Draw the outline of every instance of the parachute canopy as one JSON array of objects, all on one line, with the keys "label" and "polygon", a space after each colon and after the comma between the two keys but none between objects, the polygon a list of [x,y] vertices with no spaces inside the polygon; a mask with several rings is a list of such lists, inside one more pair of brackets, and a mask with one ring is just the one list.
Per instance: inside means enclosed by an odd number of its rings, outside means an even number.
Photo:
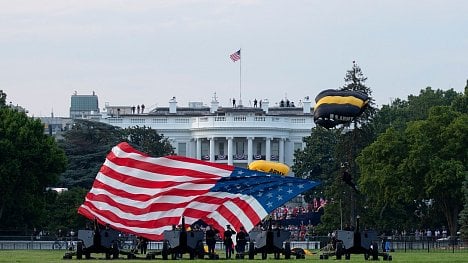
[{"label": "parachute canopy", "polygon": [[268,173],[273,173],[277,174],[284,175],[288,174],[289,170],[289,166],[285,164],[276,162],[261,160],[257,160],[252,162],[248,165],[248,169],[250,170],[254,170],[263,172]]},{"label": "parachute canopy", "polygon": [[360,92],[347,90],[336,90],[331,89],[320,92],[315,99],[316,104],[314,107],[314,122],[319,125],[328,129],[340,124],[345,124],[362,114],[369,102],[369,97],[365,94]]}]

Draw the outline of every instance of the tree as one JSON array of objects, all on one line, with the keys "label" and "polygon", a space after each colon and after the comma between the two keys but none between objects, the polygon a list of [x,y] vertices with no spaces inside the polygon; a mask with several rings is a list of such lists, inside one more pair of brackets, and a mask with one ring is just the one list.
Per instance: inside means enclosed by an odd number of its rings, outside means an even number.
[{"label": "tree", "polygon": [[87,191],[86,189],[79,187],[75,187],[65,191],[58,193],[52,190],[47,191],[46,196],[47,205],[46,209],[48,212],[45,218],[44,226],[47,226],[47,229],[53,233],[57,233],[60,228],[63,234],[68,233],[72,230],[76,231],[78,229],[82,228],[86,225],[87,219],[77,214],[78,207],[83,203],[84,196],[86,195]]},{"label": "tree", "polygon": [[302,150],[295,151],[294,165],[292,166],[292,170],[296,176],[313,180],[321,181],[320,189],[330,185],[332,181],[330,175],[338,169],[336,164],[335,149],[337,138],[339,135],[338,130],[330,130],[320,127],[314,127],[312,131],[311,135],[303,139],[307,146]]},{"label": "tree", "polygon": [[143,126],[144,127],[134,126],[136,127],[131,127],[124,130],[123,134],[127,141],[133,145],[139,150],[143,152],[148,154],[153,157],[159,157],[167,155],[174,154],[173,148],[167,138],[164,138],[164,136],[157,133],[157,131],[149,127]]},{"label": "tree", "polygon": [[[361,187],[376,198],[368,198],[365,205],[369,214],[365,217],[376,222],[382,227],[390,226],[396,222],[401,226],[406,225],[414,227],[422,227],[422,223],[427,227],[433,224],[437,224],[437,219],[431,217],[430,211],[438,207],[428,207],[429,202],[419,189],[423,187],[419,180],[409,182],[410,178],[406,177],[401,163],[408,151],[407,147],[409,143],[404,132],[412,121],[424,120],[428,118],[430,109],[435,106],[451,106],[455,110],[461,112],[464,107],[463,100],[467,96],[462,96],[453,90],[434,90],[430,87],[421,90],[419,96],[409,95],[407,100],[395,99],[388,105],[384,105],[378,110],[371,123],[372,129],[378,137],[375,142],[376,146],[369,146],[364,155],[377,157],[359,161],[367,165],[363,167],[359,165],[362,176]],[[389,191],[396,194],[391,197],[401,194],[399,199],[395,200],[388,196]],[[392,188],[384,188],[385,185],[395,186]],[[398,213],[407,213],[405,217]],[[409,190],[408,186],[415,186]]]},{"label": "tree", "polygon": [[[344,128],[339,137],[335,150],[338,162],[343,168],[340,173],[346,172],[351,178],[355,182],[359,179],[360,175],[355,160],[361,150],[372,142],[375,136],[370,124],[376,112],[376,110],[371,88],[367,87],[365,83],[367,80],[362,71],[354,60],[352,69],[347,71],[344,79],[345,83],[341,90],[348,90],[357,91],[366,94],[370,99],[368,105],[363,113],[352,121],[348,126]],[[355,191],[350,190],[341,186],[335,186],[335,189],[340,189],[340,192],[333,192],[334,198],[341,200],[347,200],[346,205],[341,208],[341,214],[344,212],[346,220],[350,225],[354,226],[356,217],[360,214],[361,206],[361,201]],[[341,184],[344,182],[336,181]],[[353,123],[353,127],[349,128]]]},{"label": "tree", "polygon": [[419,95],[409,95],[406,100],[398,99],[400,98],[395,99],[388,105],[383,105],[380,110],[378,110],[371,124],[376,135],[383,133],[387,128],[392,127],[398,129],[405,130],[408,122],[427,119],[429,113],[429,109],[435,106],[449,106],[453,104],[457,107],[457,111],[463,112],[462,108],[467,109],[466,96],[462,96],[452,89],[446,90],[446,91],[438,89],[434,91],[431,87],[427,87],[424,89],[420,90]]},{"label": "tree", "polygon": [[69,160],[69,164],[66,172],[61,175],[61,187],[82,187],[88,189],[90,188],[99,170],[112,147],[123,141],[127,141],[137,149],[146,153],[154,157],[164,156],[173,153],[173,149],[167,139],[160,135],[153,129],[146,127],[134,127],[123,129],[103,123],[84,120],[76,120],[71,129],[64,134],[64,140],[60,142],[61,147],[65,150]]},{"label": "tree", "polygon": [[67,170],[61,175],[60,182],[60,186],[69,188],[76,187],[82,187],[86,189],[90,189],[95,177],[105,160],[107,154],[113,146],[121,142],[123,132],[120,128],[102,123],[76,119],[71,129],[64,134],[64,139],[58,143],[64,150],[69,160]]},{"label": "tree", "polygon": [[429,199],[433,199],[435,203],[446,218],[449,230],[452,235],[457,232],[457,226],[458,214],[463,205],[462,184],[468,169],[468,114],[462,114],[453,110],[449,107],[443,106],[437,106],[430,110],[429,119],[415,122],[409,125],[406,133],[410,140],[410,149],[407,163],[406,161],[407,172],[416,177],[424,179],[424,187],[425,193]]},{"label": "tree", "polygon": [[408,95],[408,104],[409,106],[406,110],[406,114],[408,121],[415,120],[422,120],[427,119],[430,109],[435,106],[450,106],[454,100],[461,95],[452,89],[450,89],[445,91],[440,89],[434,90],[430,87],[426,87],[426,89],[422,89],[419,95]]},{"label": "tree", "polygon": [[361,175],[359,183],[360,189],[367,197],[366,204],[368,211],[364,220],[368,222],[375,222],[377,227],[381,229],[393,229],[392,223],[396,223],[400,226],[405,225],[407,220],[411,218],[413,214],[402,216],[398,220],[392,219],[394,211],[402,209],[401,204],[411,204],[413,200],[421,200],[422,196],[415,198],[422,188],[421,181],[416,178],[407,176],[404,170],[403,163],[405,157],[408,153],[408,143],[403,133],[390,127],[385,133],[380,135],[375,142],[363,150],[357,160],[361,171]]},{"label": "tree", "polygon": [[345,83],[341,90],[348,90],[357,91],[366,94],[370,99],[367,109],[363,113],[362,115],[357,118],[353,122],[356,127],[357,124],[368,123],[372,119],[376,112],[375,103],[372,97],[372,92],[371,88],[366,86],[365,82],[367,81],[367,77],[365,77],[361,69],[354,60],[353,63],[352,69],[347,71],[344,79]]},{"label": "tree", "polygon": [[[461,235],[463,239],[468,239],[468,173],[465,177],[465,180],[463,185],[464,201],[464,207],[460,214],[459,222],[460,226]],[[456,99],[452,104],[454,108],[463,113],[468,114],[468,79],[465,87],[464,96],[459,99]]]},{"label": "tree", "polygon": [[3,90],[0,90],[0,108],[2,108],[6,106],[6,95],[7,97],[6,93],[3,92]]},{"label": "tree", "polygon": [[460,216],[459,220],[461,236],[464,240],[468,239],[468,175],[467,175],[463,184],[464,202],[464,209],[460,212]]},{"label": "tree", "polygon": [[335,170],[330,176],[330,184],[325,188],[324,193],[328,202],[324,209],[323,213],[321,217],[321,222],[315,229],[316,233],[323,235],[327,235],[330,231],[330,230],[339,229],[343,226],[351,226],[351,220],[350,222],[351,212],[351,208],[350,201],[349,197],[350,191],[349,187],[344,184],[341,179],[341,175],[339,174],[339,170]]},{"label": "tree", "polygon": [[404,131],[393,129],[389,129],[383,134],[370,146],[365,149],[358,158],[358,162],[361,169],[362,176],[360,180],[361,189],[368,196],[370,203],[378,203],[382,212],[387,208],[403,202],[409,206],[416,201],[426,200],[431,202],[444,214],[448,226],[451,233],[456,233],[458,213],[463,204],[461,186],[467,172],[468,124],[468,115],[458,112],[447,106],[438,106],[431,109],[427,120],[423,120],[411,122]]},{"label": "tree", "polygon": [[26,114],[9,108],[2,108],[0,111],[0,186],[0,225],[5,228],[12,228],[29,227],[41,224],[45,209],[44,194],[46,187],[54,184],[57,180],[59,174],[65,170],[66,160],[64,153],[56,144],[54,139],[44,134],[44,128],[40,120],[27,117]]},{"label": "tree", "polygon": [[[330,130],[325,130],[317,127],[312,130],[312,135],[304,140],[307,144],[306,149],[295,153],[295,162],[293,168],[294,173],[301,176],[309,175],[310,179],[319,180],[322,182],[321,188],[329,202],[326,207],[318,230],[324,233],[341,225],[341,221],[344,220],[344,224],[354,225],[359,200],[354,190],[342,181],[345,166],[355,182],[359,176],[354,160],[361,150],[371,142],[374,137],[373,132],[369,124],[375,112],[371,89],[365,85],[367,79],[363,74],[361,69],[354,61],[352,69],[347,71],[344,79],[345,83],[341,90],[350,90],[364,93],[371,98],[368,106],[364,113],[353,121],[353,128],[350,128],[351,124],[346,126]],[[311,197],[314,192],[310,192],[305,195]]]},{"label": "tree", "polygon": [[467,79],[467,83],[464,89],[464,96],[460,96],[455,98],[452,102],[452,104],[451,104],[454,109],[462,113],[468,114],[468,81]]}]

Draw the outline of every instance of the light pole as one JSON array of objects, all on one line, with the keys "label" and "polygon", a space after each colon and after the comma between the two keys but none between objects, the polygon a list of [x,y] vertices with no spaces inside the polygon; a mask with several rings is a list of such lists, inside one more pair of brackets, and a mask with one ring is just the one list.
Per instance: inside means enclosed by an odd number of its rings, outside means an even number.
[{"label": "light pole", "polygon": [[342,201],[341,196],[339,201],[340,209],[340,224],[341,228],[339,229],[343,230],[343,220],[342,205]]}]

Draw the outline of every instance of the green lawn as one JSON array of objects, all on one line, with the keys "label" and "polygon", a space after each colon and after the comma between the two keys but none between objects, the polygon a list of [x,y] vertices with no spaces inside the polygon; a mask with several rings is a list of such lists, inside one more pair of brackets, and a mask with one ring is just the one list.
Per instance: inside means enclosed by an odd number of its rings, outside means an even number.
[{"label": "green lawn", "polygon": [[[78,261],[75,258],[71,260],[63,260],[64,251],[50,250],[0,250],[0,262],[74,262]],[[468,262],[468,253],[464,252],[449,253],[447,252],[432,253],[424,252],[410,252],[406,253],[402,252],[392,253],[393,261],[391,262],[419,262],[423,263],[430,262]],[[337,261],[333,258],[326,260],[320,260],[318,254],[314,255],[308,256],[304,259],[292,259],[288,261],[297,261],[306,263],[310,261],[325,262],[335,262]],[[259,255],[257,255],[255,260],[250,260],[246,259],[242,260],[247,262],[251,261],[269,263],[280,261],[285,261],[285,258],[278,260],[273,259],[273,255],[268,255],[268,260],[261,260]],[[97,258],[94,260],[80,260],[80,262],[103,262],[104,254],[93,254],[92,256]],[[344,262],[365,262],[363,255],[351,255],[351,261],[341,260]],[[137,262],[141,263],[142,259],[128,260],[122,256],[120,260],[112,260],[112,262]],[[207,262],[209,260],[189,260],[188,255],[184,255],[184,259],[183,261],[195,263]],[[211,262],[228,261],[242,261],[233,259],[229,260],[221,259]],[[159,262],[163,261],[159,256],[154,260],[149,260],[147,261]],[[169,262],[175,260],[166,260]]]}]

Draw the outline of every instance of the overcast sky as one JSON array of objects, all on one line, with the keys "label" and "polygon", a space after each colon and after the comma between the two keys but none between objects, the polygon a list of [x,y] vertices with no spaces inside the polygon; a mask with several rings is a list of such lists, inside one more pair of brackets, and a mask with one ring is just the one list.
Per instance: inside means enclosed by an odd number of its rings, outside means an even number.
[{"label": "overcast sky", "polygon": [[[168,106],[169,99],[175,96],[180,106],[187,106],[189,101],[201,101],[208,105],[215,91],[222,106],[230,106],[230,97],[241,97],[245,106],[255,99],[268,98],[271,105],[285,98],[297,102],[307,96],[314,98],[320,90],[343,87],[346,71],[352,68],[352,62],[356,61],[368,79],[366,83],[373,91],[372,95],[378,105],[388,104],[392,98],[406,99],[409,94],[417,94],[427,86],[437,89],[463,91],[468,77],[468,1],[462,0],[419,1],[401,0],[382,1],[376,0],[279,1],[271,0],[216,1],[192,0],[188,1],[102,0],[13,0],[0,0],[0,89],[7,93],[7,101],[23,106],[34,116],[49,116],[53,110],[55,116],[69,117],[70,97],[75,91],[79,94],[98,94],[101,109],[107,101],[112,105],[128,105],[145,104],[148,110],[156,106]],[[228,55],[242,48],[241,70],[242,80],[240,86],[240,61],[232,62]]]}]

